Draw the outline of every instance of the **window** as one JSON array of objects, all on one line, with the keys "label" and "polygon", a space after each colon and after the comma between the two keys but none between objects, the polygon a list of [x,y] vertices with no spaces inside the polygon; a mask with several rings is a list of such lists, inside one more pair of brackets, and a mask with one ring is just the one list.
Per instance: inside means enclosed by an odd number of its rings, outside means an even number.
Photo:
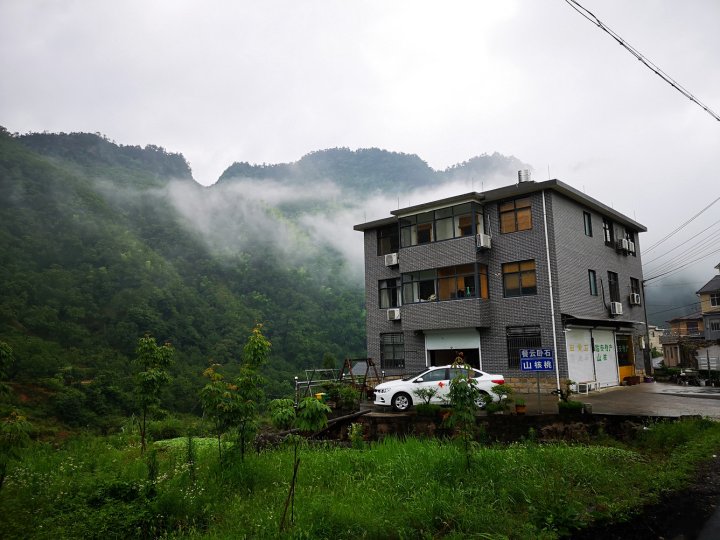
[{"label": "window", "polygon": [[607,218],[603,217],[603,232],[604,240],[605,244],[614,247],[614,238],[613,223]]},{"label": "window", "polygon": [[435,270],[429,270],[427,271],[415,272],[402,275],[403,287],[403,301],[405,304],[409,303],[431,301],[436,300],[435,283],[436,274]]},{"label": "window", "polygon": [[391,225],[393,226],[384,227],[377,230],[377,255],[379,256],[391,253],[396,253],[399,248],[399,230],[397,225]]},{"label": "window", "polygon": [[620,295],[619,288],[618,273],[608,271],[608,283],[610,298],[610,302],[620,302]]},{"label": "window", "polygon": [[500,229],[501,233],[508,233],[532,229],[531,198],[522,198],[504,202],[499,205],[500,221]]},{"label": "window", "polygon": [[598,294],[596,274],[597,273],[593,270],[588,270],[589,286],[590,290],[590,294],[593,296],[597,296]]},{"label": "window", "polygon": [[515,327],[507,327],[506,331],[507,337],[508,367],[519,369],[520,365],[520,349],[529,348],[541,348],[542,344],[540,326],[517,326]]},{"label": "window", "polygon": [[399,279],[393,278],[394,279],[381,280],[379,284],[379,308],[389,308],[398,307],[401,305],[400,300],[400,292]]},{"label": "window", "polygon": [[697,321],[690,321],[686,322],[686,330],[688,335],[697,334],[699,331],[699,326]]},{"label": "window", "polygon": [[633,256],[637,256],[636,254],[635,239],[635,234],[633,231],[626,228],[625,231],[625,239],[627,239],[629,243],[628,248],[629,246],[629,251]]},{"label": "window", "polygon": [[592,225],[591,214],[588,212],[583,212],[584,228],[584,232],[586,236],[591,237],[593,236],[592,231]]},{"label": "window", "polygon": [[400,241],[402,247],[406,247],[467,236],[484,231],[483,214],[479,206],[472,203],[463,204],[405,217],[400,219]]},{"label": "window", "polygon": [[713,320],[709,321],[709,329],[712,331],[720,331],[720,320]]},{"label": "window", "polygon": [[715,292],[717,293],[711,293],[710,296],[710,302],[711,306],[716,307],[720,307],[720,292]]},{"label": "window", "polygon": [[537,293],[536,280],[536,268],[534,260],[520,262],[506,263],[502,265],[504,297],[512,297],[530,295],[534,295]]},{"label": "window", "polygon": [[638,279],[630,277],[630,282],[631,294],[636,294],[640,295],[640,282]]},{"label": "window", "polygon": [[403,333],[388,333],[384,334],[380,334],[381,356],[381,368],[384,369],[404,368],[404,340]]},{"label": "window", "polygon": [[481,264],[477,265],[471,264],[453,266],[432,270],[402,274],[403,298],[404,303],[411,303],[440,300],[449,300],[478,297],[488,299],[488,287],[487,266]]}]

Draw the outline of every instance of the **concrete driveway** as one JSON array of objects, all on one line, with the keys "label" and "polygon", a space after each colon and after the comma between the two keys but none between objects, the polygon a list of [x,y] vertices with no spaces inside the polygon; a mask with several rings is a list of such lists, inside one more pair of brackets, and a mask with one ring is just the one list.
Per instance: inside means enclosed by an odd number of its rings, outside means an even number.
[{"label": "concrete driveway", "polygon": [[[674,384],[654,382],[630,386],[613,387],[591,392],[587,394],[573,394],[571,399],[591,404],[593,413],[675,417],[689,415],[699,415],[720,419],[720,388],[684,386]],[[545,413],[557,413],[557,397],[550,395],[541,395],[540,410]],[[538,412],[538,401],[537,394],[523,394],[528,406],[528,413],[533,414]]]}]

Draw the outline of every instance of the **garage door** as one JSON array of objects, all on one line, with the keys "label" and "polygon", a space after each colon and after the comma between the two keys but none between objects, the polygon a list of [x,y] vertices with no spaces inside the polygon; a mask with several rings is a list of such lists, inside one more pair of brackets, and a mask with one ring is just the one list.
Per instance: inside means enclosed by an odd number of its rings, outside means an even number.
[{"label": "garage door", "polygon": [[609,330],[593,330],[592,335],[594,342],[594,360],[596,379],[600,387],[611,386],[615,386],[619,384],[618,378],[617,355],[615,344],[614,332]]},{"label": "garage door", "polygon": [[568,363],[568,367],[569,379],[578,382],[587,382],[596,380],[591,337],[591,331],[584,329],[567,329],[565,334]]}]

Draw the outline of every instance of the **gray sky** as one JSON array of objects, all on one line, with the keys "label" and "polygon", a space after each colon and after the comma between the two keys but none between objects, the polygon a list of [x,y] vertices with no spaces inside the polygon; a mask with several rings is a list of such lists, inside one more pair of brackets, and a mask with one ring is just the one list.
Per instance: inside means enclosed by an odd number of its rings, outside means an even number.
[{"label": "gray sky", "polygon": [[[437,170],[485,152],[513,155],[535,166],[534,179],[560,178],[651,228],[640,240],[647,247],[720,195],[720,123],[654,75],[614,41],[560,0],[393,1],[267,0],[260,2],[208,0],[125,1],[73,0],[62,1],[0,0],[0,124],[12,131],[97,131],[122,144],[155,144],[186,155],[200,184],[212,184],[232,161],[293,162],[309,151],[337,146],[374,147],[417,154]],[[716,0],[583,0],[582,4],[716,112],[720,111],[720,3]],[[700,280],[712,277],[720,252],[699,264]],[[720,217],[720,202],[698,220],[697,232]]]}]

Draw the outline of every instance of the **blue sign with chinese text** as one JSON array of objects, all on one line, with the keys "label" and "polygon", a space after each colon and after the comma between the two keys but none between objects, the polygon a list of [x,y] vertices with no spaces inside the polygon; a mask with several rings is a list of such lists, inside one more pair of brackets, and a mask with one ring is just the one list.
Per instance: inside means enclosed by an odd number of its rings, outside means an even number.
[{"label": "blue sign with chinese text", "polygon": [[520,365],[521,371],[554,371],[554,359],[553,350],[550,348],[537,348],[535,349],[519,349],[520,359]]}]

